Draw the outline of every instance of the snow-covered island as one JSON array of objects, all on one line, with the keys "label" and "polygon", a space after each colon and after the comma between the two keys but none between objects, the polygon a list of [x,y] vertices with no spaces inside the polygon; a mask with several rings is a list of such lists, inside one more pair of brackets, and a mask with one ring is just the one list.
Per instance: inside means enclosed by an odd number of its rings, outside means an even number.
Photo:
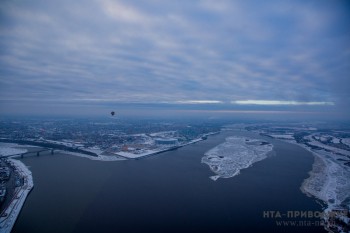
[{"label": "snow-covered island", "polygon": [[202,159],[202,163],[208,164],[210,168],[216,175],[210,177],[211,179],[216,180],[221,177],[222,178],[228,178],[233,177],[239,174],[241,170],[250,166],[254,163],[262,160],[266,158],[268,153],[273,150],[273,145],[267,142],[260,140],[256,139],[252,139],[244,137],[233,136],[226,138],[225,142],[217,146],[205,153],[205,155]]}]

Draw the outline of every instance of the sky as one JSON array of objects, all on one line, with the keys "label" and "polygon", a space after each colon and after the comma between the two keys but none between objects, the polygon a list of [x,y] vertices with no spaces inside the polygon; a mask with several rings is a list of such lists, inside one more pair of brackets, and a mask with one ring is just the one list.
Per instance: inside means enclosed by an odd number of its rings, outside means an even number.
[{"label": "sky", "polygon": [[350,120],[350,1],[330,0],[275,1],[245,0],[230,1],[220,0],[167,1],[161,0],[142,0],[128,1],[106,0],[45,1],[3,0],[0,4],[0,115],[23,114],[57,114],[61,113],[78,114],[101,114],[110,109],[132,114],[153,109],[157,113],[163,109],[176,111],[221,113],[268,112],[274,114],[286,112],[305,114],[324,114]]}]

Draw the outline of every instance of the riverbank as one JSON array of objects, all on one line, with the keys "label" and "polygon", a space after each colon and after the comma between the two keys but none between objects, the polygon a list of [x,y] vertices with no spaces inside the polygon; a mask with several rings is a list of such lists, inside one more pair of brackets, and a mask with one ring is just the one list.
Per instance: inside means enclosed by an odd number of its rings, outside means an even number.
[{"label": "riverbank", "polygon": [[314,163],[312,169],[309,173],[309,177],[305,179],[300,188],[302,192],[309,196],[312,196],[320,200],[328,207],[324,209],[323,218],[325,222],[325,229],[330,232],[345,232],[350,226],[350,218],[349,214],[350,206],[349,202],[350,184],[349,178],[350,176],[350,170],[341,165],[330,158],[327,152],[315,151],[305,146],[299,145],[312,153],[314,157]]},{"label": "riverbank", "polygon": [[[327,150],[316,150],[311,148],[303,143],[297,143],[294,139],[274,138],[295,145],[296,145],[310,152],[314,157],[314,162],[312,168],[309,172],[309,177],[304,180],[299,189],[306,195],[322,201],[323,212],[322,217],[325,223],[324,226],[328,232],[347,232],[350,227],[350,204],[349,200],[350,186],[350,182],[348,178],[350,177],[350,170],[346,165],[342,164],[342,160],[336,157],[335,157],[339,151],[336,147],[332,151],[332,147],[327,147]],[[316,143],[307,143],[313,145]]]},{"label": "riverbank", "polygon": [[[190,141],[186,143],[174,146],[168,147],[161,149],[149,150],[145,152],[141,153],[122,152],[118,152],[114,154],[125,159],[139,159],[148,157],[154,155],[162,153],[169,151],[175,150],[182,147],[196,143],[201,141],[206,140],[207,137],[213,135],[221,133],[219,132],[213,132],[209,133],[201,135],[201,137]],[[109,156],[105,156],[105,157],[107,160],[104,161],[110,161],[108,158]],[[100,160],[104,160],[102,156]],[[111,156],[112,158],[113,156],[113,155]]]},{"label": "riverbank", "polygon": [[10,233],[14,225],[21,210],[28,195],[33,188],[34,184],[32,174],[29,170],[21,161],[14,159],[8,159],[9,163],[15,168],[17,173],[23,178],[23,182],[22,186],[16,188],[15,193],[8,207],[1,213],[0,220],[0,232],[5,233]]}]

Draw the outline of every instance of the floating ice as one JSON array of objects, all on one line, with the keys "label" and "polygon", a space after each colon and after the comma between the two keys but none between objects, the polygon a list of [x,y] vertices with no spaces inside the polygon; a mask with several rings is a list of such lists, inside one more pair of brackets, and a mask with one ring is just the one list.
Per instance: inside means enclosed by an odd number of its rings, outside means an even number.
[{"label": "floating ice", "polygon": [[254,163],[262,160],[267,158],[267,153],[273,149],[273,145],[264,141],[259,140],[255,139],[249,139],[245,137],[239,137],[236,136],[232,137],[228,137],[225,142],[208,151],[202,159],[202,163],[208,164],[210,168],[216,175],[209,178],[216,180],[221,177],[224,178],[229,178],[239,174],[241,170],[250,166]]}]

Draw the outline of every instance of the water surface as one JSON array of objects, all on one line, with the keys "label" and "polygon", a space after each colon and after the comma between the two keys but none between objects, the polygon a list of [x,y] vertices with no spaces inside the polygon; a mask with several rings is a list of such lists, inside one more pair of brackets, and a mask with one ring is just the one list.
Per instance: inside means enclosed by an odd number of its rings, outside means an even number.
[{"label": "water surface", "polygon": [[255,163],[252,167],[242,170],[241,174],[232,178],[214,181],[208,178],[214,175],[206,164],[201,163],[201,159],[208,150],[223,142],[228,135],[249,135],[249,132],[226,132],[222,134],[211,136],[207,140],[178,149],[143,159],[112,162],[94,161],[69,155],[59,154],[51,155],[47,154],[39,157],[28,157],[21,160],[30,167],[33,174],[35,187],[29,196],[12,232],[52,232],[177,232],[191,232],[198,230],[205,232],[268,232],[323,232],[323,227],[277,227],[273,218],[263,218],[263,211],[322,210],[315,200],[304,195],[299,189],[313,163],[312,155],[300,147],[275,140],[263,138],[274,144],[274,152],[265,160]]}]

